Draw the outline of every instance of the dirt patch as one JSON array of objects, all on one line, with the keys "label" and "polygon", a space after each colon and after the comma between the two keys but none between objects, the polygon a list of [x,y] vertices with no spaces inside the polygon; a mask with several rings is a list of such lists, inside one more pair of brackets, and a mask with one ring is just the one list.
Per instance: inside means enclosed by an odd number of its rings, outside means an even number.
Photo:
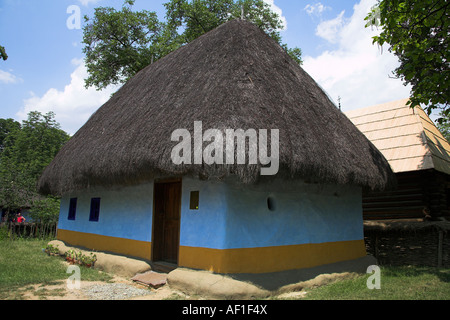
[{"label": "dirt patch", "polygon": [[[155,289],[149,288],[145,286],[139,285],[134,282],[121,277],[115,276],[112,281],[107,282],[95,281],[80,281],[80,289],[70,289],[67,284],[66,280],[57,281],[53,284],[47,285],[38,284],[34,285],[29,285],[18,289],[15,293],[16,299],[29,300],[93,300],[92,295],[96,294],[96,300],[153,300],[176,299],[186,299],[186,295],[176,290],[172,290],[168,285]],[[106,298],[98,295],[105,291],[110,291]],[[104,286],[105,290],[99,290]],[[141,293],[147,291],[147,294]]]}]

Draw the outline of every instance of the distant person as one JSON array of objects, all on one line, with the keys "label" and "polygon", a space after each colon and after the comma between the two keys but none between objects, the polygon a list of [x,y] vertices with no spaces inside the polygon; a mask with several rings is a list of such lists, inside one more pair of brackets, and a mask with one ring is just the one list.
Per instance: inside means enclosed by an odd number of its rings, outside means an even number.
[{"label": "distant person", "polygon": [[26,221],[26,219],[22,216],[20,212],[19,212],[17,216],[17,220],[15,220],[19,223],[22,223]]}]

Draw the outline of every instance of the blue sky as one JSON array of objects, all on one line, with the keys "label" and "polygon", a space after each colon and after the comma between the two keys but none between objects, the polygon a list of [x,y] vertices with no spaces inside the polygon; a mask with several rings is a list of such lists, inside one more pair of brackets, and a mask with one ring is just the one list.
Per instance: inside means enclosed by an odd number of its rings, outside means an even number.
[{"label": "blue sky", "polygon": [[[87,75],[83,64],[82,43],[82,29],[69,29],[67,22],[74,12],[67,9],[73,5],[80,9],[81,16],[87,15],[93,17],[94,7],[105,6],[121,8],[124,0],[0,0],[0,45],[4,46],[9,57],[7,61],[0,61],[0,118],[13,118],[19,121],[26,119],[27,112],[35,110],[43,112],[55,111],[57,120],[65,131],[74,134],[101,105],[108,100],[117,87],[108,88],[100,92],[93,88],[85,89],[83,80]],[[377,0],[348,0],[338,1],[320,0],[266,0],[287,24],[282,33],[283,41],[291,47],[298,47],[303,50],[304,68],[336,103],[340,96],[344,111],[355,109],[408,97],[410,90],[399,81],[388,77],[398,64],[397,59],[385,49],[381,50],[372,43],[371,37],[379,31],[364,27],[364,17]],[[144,9],[157,12],[160,19],[164,19],[165,11],[163,5],[167,0],[136,0],[135,11]]]}]

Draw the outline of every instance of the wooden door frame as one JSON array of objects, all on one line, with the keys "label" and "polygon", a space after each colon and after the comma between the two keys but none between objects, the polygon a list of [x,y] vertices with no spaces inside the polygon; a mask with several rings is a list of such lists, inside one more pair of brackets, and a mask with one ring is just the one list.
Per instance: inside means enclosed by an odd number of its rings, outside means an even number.
[{"label": "wooden door frame", "polygon": [[176,177],[172,178],[154,179],[153,190],[153,201],[152,224],[152,229],[151,260],[152,262],[156,262],[154,257],[155,253],[154,247],[155,243],[155,226],[156,228],[155,219],[156,200],[155,196],[156,190],[156,185],[163,184],[180,183],[180,201],[179,205],[180,219],[180,224],[178,230],[178,241],[177,246],[178,244],[177,257],[177,265],[179,264],[180,244],[181,226],[182,192],[182,178]]}]

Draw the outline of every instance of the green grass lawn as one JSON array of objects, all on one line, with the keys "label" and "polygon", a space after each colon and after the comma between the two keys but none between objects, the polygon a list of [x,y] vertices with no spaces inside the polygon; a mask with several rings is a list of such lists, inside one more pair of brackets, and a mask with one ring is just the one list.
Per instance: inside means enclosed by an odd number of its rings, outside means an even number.
[{"label": "green grass lawn", "polygon": [[369,290],[367,286],[367,281],[372,274],[362,275],[353,279],[343,280],[321,287],[305,290],[307,293],[302,300],[450,300],[450,269],[440,269],[429,267],[406,267],[381,267],[380,289]]},{"label": "green grass lawn", "polygon": [[[38,240],[18,240],[14,241],[4,240],[0,240],[0,300],[13,299],[21,299],[20,294],[18,294],[18,289],[33,284],[51,284],[59,280],[66,280],[72,275],[65,272],[68,270],[63,258],[49,256],[41,250],[46,247],[48,241]],[[107,281],[111,279],[110,275],[96,271],[98,270],[81,267],[81,280],[96,281]]]}]

